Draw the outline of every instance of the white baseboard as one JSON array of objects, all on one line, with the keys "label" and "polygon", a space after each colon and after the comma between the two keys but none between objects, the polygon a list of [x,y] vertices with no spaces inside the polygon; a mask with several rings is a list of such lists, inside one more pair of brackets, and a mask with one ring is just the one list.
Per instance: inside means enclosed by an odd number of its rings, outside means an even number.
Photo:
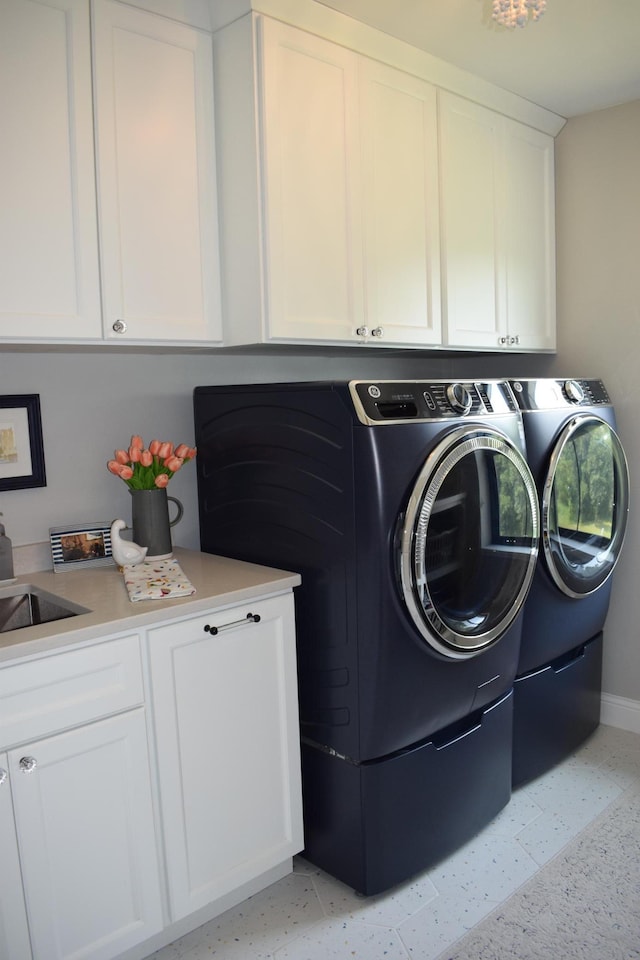
[{"label": "white baseboard", "polygon": [[640,701],[623,698],[604,693],[601,697],[601,722],[605,724],[640,734]]}]

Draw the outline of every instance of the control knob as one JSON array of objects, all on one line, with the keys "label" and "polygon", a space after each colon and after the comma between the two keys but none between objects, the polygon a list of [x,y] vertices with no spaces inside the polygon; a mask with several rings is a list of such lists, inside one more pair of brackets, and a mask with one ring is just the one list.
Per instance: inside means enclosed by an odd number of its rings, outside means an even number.
[{"label": "control knob", "polygon": [[472,406],[472,399],[471,395],[465,386],[460,383],[453,383],[448,386],[446,392],[447,399],[452,409],[457,412],[464,414],[468,413]]},{"label": "control knob", "polygon": [[585,396],[583,388],[579,382],[575,380],[568,380],[564,382],[563,388],[565,395],[570,402],[575,403],[581,403],[584,399]]}]

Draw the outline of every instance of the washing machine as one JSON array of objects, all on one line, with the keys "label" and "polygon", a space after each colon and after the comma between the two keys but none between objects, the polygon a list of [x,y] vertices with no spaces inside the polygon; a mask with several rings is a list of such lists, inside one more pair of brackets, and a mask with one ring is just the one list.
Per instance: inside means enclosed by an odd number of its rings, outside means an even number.
[{"label": "washing machine", "polygon": [[536,379],[510,382],[522,415],[528,461],[538,488],[541,511],[541,550],[534,579],[524,610],[520,658],[514,690],[514,737],[513,784],[519,785],[545,772],[576,749],[599,725],[600,714],[603,632],[611,595],[612,575],[620,554],[626,528],[629,503],[629,481],[625,454],[615,430],[615,412],[602,380],[595,379]]},{"label": "washing machine", "polygon": [[379,893],[431,865],[471,837],[509,801],[511,793],[512,689],[518,663],[522,606],[531,583],[537,559],[539,520],[535,484],[525,459],[521,418],[507,382],[354,381],[198,387],[194,393],[201,542],[202,550],[300,572],[303,584],[295,592],[306,858],[364,894]]}]

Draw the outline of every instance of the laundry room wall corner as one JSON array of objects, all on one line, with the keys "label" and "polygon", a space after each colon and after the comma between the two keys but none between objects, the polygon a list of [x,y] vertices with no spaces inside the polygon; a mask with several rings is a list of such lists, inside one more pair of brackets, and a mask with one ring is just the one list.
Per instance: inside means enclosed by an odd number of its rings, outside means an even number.
[{"label": "laundry room wall corner", "polygon": [[553,376],[601,377],[608,386],[616,414],[618,432],[626,452],[631,480],[629,525],[620,561],[615,573],[605,633],[603,669],[603,721],[622,726],[633,723],[632,729],[638,729],[637,717],[640,713],[640,595],[637,572],[640,567],[640,511],[636,502],[640,469],[640,428],[638,418],[638,357],[640,353],[640,305],[638,299],[638,253],[637,232],[640,221],[640,193],[637,186],[637,171],[640,165],[640,100],[570,119],[556,139],[556,202],[558,289],[558,352],[553,363]]}]

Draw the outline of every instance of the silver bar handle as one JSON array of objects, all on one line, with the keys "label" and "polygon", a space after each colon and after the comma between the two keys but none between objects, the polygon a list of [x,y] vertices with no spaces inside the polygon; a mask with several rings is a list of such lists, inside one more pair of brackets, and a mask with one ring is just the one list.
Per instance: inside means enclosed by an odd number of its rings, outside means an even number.
[{"label": "silver bar handle", "polygon": [[208,624],[204,624],[203,631],[212,635],[216,635],[223,630],[238,626],[250,622],[259,623],[261,619],[260,615],[249,612],[244,619],[240,619],[218,626],[212,626]]}]

